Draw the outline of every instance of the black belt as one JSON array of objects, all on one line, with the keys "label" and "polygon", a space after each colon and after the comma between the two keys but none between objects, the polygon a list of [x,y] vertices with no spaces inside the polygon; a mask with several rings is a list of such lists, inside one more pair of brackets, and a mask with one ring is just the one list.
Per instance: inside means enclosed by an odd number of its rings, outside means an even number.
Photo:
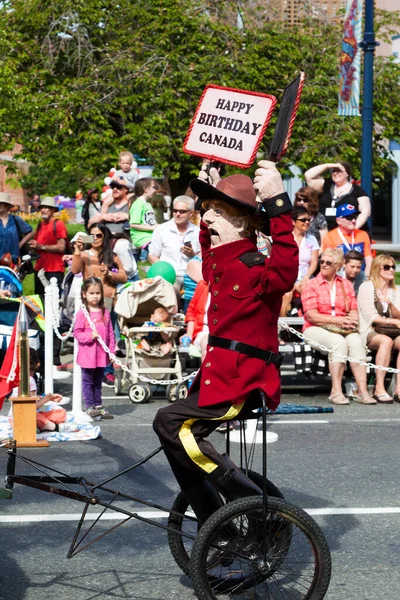
[{"label": "black belt", "polygon": [[215,336],[209,334],[208,339],[209,345],[239,352],[248,356],[251,358],[257,358],[269,363],[274,364],[279,370],[285,357],[280,353],[276,353],[258,348],[244,343]]}]

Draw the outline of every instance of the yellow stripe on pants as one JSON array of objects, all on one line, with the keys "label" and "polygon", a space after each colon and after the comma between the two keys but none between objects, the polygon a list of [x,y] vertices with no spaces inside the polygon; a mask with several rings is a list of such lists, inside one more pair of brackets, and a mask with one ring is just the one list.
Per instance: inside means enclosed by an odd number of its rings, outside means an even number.
[{"label": "yellow stripe on pants", "polygon": [[[218,465],[205,455],[201,451],[193,435],[191,428],[196,421],[203,420],[202,418],[193,418],[184,422],[179,432],[179,437],[186,452],[193,462],[199,467],[207,473],[211,473],[216,469]],[[244,401],[243,403],[236,405],[232,405],[226,413],[220,417],[207,419],[207,420],[228,421],[235,419],[241,411],[245,403]]]}]

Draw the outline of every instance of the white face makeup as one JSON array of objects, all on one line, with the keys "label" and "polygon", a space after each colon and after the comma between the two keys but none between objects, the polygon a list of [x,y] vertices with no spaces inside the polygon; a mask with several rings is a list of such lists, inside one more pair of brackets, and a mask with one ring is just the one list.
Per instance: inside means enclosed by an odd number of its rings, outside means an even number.
[{"label": "white face makeup", "polygon": [[218,201],[211,201],[210,207],[203,216],[203,220],[208,227],[211,238],[211,245],[214,247],[243,239],[249,222],[245,216],[233,216],[224,210],[223,205]]}]

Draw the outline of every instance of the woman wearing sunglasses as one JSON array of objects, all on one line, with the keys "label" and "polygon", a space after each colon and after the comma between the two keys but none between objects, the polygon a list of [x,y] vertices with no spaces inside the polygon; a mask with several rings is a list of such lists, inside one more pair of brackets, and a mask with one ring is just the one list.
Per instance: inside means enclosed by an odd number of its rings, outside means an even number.
[{"label": "woman wearing sunglasses", "polygon": [[[319,203],[321,212],[325,217],[327,221],[329,231],[336,226],[336,211],[338,207],[344,204],[350,204],[356,207],[359,212],[356,223],[356,228],[368,231],[367,220],[371,213],[371,205],[369,197],[363,188],[352,181],[350,165],[344,161],[340,161],[336,163],[329,163],[318,165],[306,171],[304,175],[308,186],[316,190],[320,195]],[[330,176],[326,179],[322,176],[325,172],[329,172]]]},{"label": "woman wearing sunglasses", "polygon": [[304,186],[296,192],[294,200],[294,208],[305,208],[309,211],[311,218],[311,222],[308,231],[309,234],[314,236],[317,240],[319,245],[321,245],[321,241],[328,232],[327,222],[324,216],[320,211],[319,206],[319,200],[317,191],[310,187]]},{"label": "woman wearing sunglasses", "polygon": [[[336,274],[343,264],[343,250],[336,248],[329,248],[322,253],[320,264],[320,273],[306,284],[301,296],[305,321],[303,329],[305,341],[312,346],[316,343],[324,346],[329,349],[329,369],[332,381],[332,386],[329,399],[333,404],[342,405],[350,404],[342,392],[342,382],[346,364],[346,356],[361,361],[366,361],[366,350],[358,329],[358,315],[357,302],[352,283]],[[350,366],[358,387],[358,396],[353,399],[363,404],[376,404],[376,400],[370,396],[367,389],[366,368],[351,361]]]},{"label": "woman wearing sunglasses", "polygon": [[308,233],[311,220],[311,216],[307,209],[303,207],[297,207],[292,211],[293,231],[293,235],[299,248],[299,267],[297,280],[292,290],[283,296],[280,317],[286,317],[290,311],[294,294],[297,294],[298,298],[309,280],[316,270],[318,265],[319,245],[316,238]]},{"label": "woman wearing sunglasses", "polygon": [[[373,259],[371,268],[370,279],[360,286],[358,300],[360,320],[360,332],[364,342],[370,350],[376,351],[375,365],[387,367],[390,363],[392,352],[397,352],[396,369],[400,369],[400,289],[395,285],[395,261],[390,255],[382,254]],[[393,398],[385,390],[385,371],[375,370],[376,375],[374,398],[381,403],[392,403],[394,398],[395,402],[400,402],[400,374],[396,373],[396,384]]]},{"label": "woman wearing sunglasses", "polygon": [[107,226],[102,223],[98,223],[89,226],[89,234],[93,236],[93,241],[87,250],[84,250],[84,244],[79,236],[75,244],[71,267],[71,270],[73,274],[82,273],[84,281],[90,277],[97,277],[102,281],[104,292],[104,304],[108,311],[112,311],[117,285],[127,281],[127,276],[124,270],[121,262],[117,255],[112,251],[111,244],[111,235]]}]

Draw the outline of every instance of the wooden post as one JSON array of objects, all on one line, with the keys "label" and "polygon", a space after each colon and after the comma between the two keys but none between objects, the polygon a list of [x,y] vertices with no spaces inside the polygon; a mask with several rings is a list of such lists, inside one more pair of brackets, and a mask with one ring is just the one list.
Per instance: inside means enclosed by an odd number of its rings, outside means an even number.
[{"label": "wooden post", "polygon": [[36,400],[39,399],[35,396],[19,396],[17,397],[11,397],[13,408],[13,439],[16,441],[17,447],[48,447],[50,443],[45,440],[36,440]]}]

